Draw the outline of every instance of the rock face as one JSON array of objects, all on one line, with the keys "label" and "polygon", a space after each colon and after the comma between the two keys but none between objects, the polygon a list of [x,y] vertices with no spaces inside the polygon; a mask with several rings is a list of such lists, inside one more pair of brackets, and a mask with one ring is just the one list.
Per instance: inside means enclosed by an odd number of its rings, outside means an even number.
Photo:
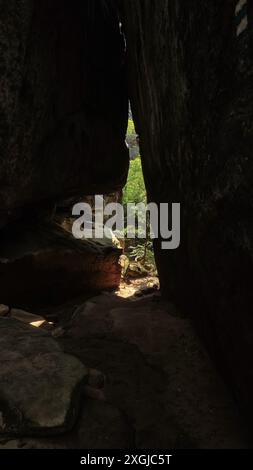
[{"label": "rock face", "polygon": [[55,304],[62,304],[64,301],[80,295],[103,290],[112,290],[118,287],[121,276],[121,268],[119,264],[119,259],[122,251],[110,244],[95,243],[91,240],[77,241],[66,231],[51,224],[47,226],[32,225],[17,227],[13,231],[3,230],[0,234],[1,245],[0,250],[0,297],[2,302],[10,306],[33,307]]},{"label": "rock face", "polygon": [[0,355],[1,359],[0,378],[0,435],[20,435],[58,433],[71,428],[76,420],[78,409],[78,399],[81,384],[87,379],[88,372],[84,365],[77,359],[64,353],[56,342],[46,333],[40,330],[13,319],[0,318]]},{"label": "rock face", "polygon": [[77,425],[72,432],[65,435],[52,437],[38,438],[31,438],[27,437],[13,440],[3,439],[2,442],[0,437],[0,449],[68,449],[125,449],[132,449],[134,444],[134,438],[133,431],[122,413],[115,407],[107,403],[103,403],[94,400],[86,399]]},{"label": "rock face", "polygon": [[252,306],[253,296],[252,284],[253,184],[253,162],[252,158],[253,132],[252,122],[253,88],[252,76],[253,68],[253,25],[252,2],[248,1],[238,17],[237,1],[215,2],[211,1],[157,0],[134,1],[122,0],[122,5],[128,52],[128,61],[132,106],[140,141],[146,182],[150,200],[158,202],[180,202],[182,211],[181,248],[173,252],[161,251],[158,242],[156,248],[157,260],[163,293],[174,299],[186,312],[194,315],[214,354],[233,386],[241,407],[253,416],[252,393],[253,389],[252,378],[253,328]]},{"label": "rock face", "polygon": [[15,215],[21,215],[32,206],[37,208],[60,197],[67,197],[72,194],[88,194],[108,192],[121,188],[126,178],[128,165],[128,152],[124,143],[128,113],[128,101],[125,82],[124,59],[124,41],[119,29],[119,22],[113,2],[86,0],[77,0],[74,5],[62,0],[23,0],[19,2],[0,0],[0,59],[1,79],[0,102],[0,227]]},{"label": "rock face", "polygon": [[120,409],[131,425],[135,440],[133,447],[138,449],[185,448],[239,448],[245,446],[242,427],[232,400],[192,326],[190,320],[171,315],[172,307],[157,297],[135,301],[120,298],[112,294],[92,298],[77,310],[72,323],[64,336],[59,339],[65,351],[78,357],[84,363],[101,371],[105,376],[104,392],[106,401]]}]

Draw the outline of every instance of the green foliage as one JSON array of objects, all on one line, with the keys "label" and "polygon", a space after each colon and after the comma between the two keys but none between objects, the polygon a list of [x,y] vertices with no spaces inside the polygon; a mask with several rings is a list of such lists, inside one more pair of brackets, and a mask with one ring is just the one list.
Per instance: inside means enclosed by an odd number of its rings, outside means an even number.
[{"label": "green foliage", "polygon": [[132,119],[129,119],[128,122],[127,137],[131,137],[133,134],[136,135],[134,123]]},{"label": "green foliage", "polygon": [[[123,203],[125,207],[129,203],[137,204],[142,203],[146,204],[146,192],[142,169],[141,158],[138,157],[130,161],[128,180],[123,192]],[[136,238],[135,243],[131,239],[131,246],[126,239],[126,254],[129,259],[141,264],[151,272],[155,272],[155,264],[152,243],[148,235],[147,238],[141,239]],[[136,237],[141,236],[141,231],[137,225],[133,228],[136,232]],[[147,232],[149,232],[149,221],[147,221]]]},{"label": "green foliage", "polygon": [[132,259],[137,262],[144,262],[146,266],[150,265],[151,268],[154,263],[153,246],[151,241],[147,240],[146,240],[144,244],[138,244],[135,246],[130,246],[130,252],[129,256],[131,260]]},{"label": "green foliage", "polygon": [[127,183],[124,189],[123,194],[123,204],[133,203],[137,204],[142,202],[146,204],[146,191],[145,186],[142,169],[141,159],[139,157],[134,160],[130,160],[130,165]]}]

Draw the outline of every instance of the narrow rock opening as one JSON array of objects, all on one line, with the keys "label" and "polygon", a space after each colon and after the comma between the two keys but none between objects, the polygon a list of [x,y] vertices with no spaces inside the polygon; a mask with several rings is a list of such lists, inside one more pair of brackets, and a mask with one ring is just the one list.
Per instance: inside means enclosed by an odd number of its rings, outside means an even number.
[{"label": "narrow rock opening", "polygon": [[[2,83],[0,97],[0,448],[157,449],[253,447],[245,421],[252,416],[252,285],[252,121],[252,8],[249,0],[222,2],[187,2],[179,0],[76,0],[75,5],[61,0],[0,1],[0,65]],[[127,203],[145,203],[147,198],[152,219],[139,217],[140,227],[126,210]],[[127,229],[135,236],[124,236]],[[142,280],[132,280],[136,273]]]},{"label": "narrow rock opening", "polygon": [[129,115],[126,141],[129,151],[130,162],[128,176],[126,184],[122,192],[122,201],[125,223],[124,227],[123,252],[120,261],[122,268],[122,280],[117,294],[124,297],[129,297],[133,296],[140,297],[153,293],[159,289],[159,282],[154,253],[153,242],[151,235],[152,227],[151,229],[150,212],[146,210],[148,202],[140,153],[139,140],[138,134],[136,132],[131,107],[129,107]]}]

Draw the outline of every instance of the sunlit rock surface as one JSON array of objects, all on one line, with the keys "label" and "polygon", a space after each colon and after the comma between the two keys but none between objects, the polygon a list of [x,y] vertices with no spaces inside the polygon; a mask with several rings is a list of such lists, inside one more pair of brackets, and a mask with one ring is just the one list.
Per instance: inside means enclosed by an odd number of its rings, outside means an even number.
[{"label": "sunlit rock surface", "polygon": [[50,225],[32,225],[17,227],[12,231],[1,230],[0,235],[0,298],[2,302],[13,307],[35,307],[53,304],[61,304],[71,298],[82,294],[116,289],[120,283],[121,271],[119,260],[122,250],[115,247],[109,240],[99,243],[89,240],[76,240],[70,233],[59,227]]}]

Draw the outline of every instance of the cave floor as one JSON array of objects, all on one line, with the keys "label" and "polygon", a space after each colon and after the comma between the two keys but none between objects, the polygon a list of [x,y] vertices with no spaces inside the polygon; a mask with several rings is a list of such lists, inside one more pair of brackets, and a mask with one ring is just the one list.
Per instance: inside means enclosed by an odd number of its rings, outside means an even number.
[{"label": "cave floor", "polygon": [[140,298],[132,297],[124,298],[114,294],[104,293],[74,306],[74,311],[68,303],[60,321],[52,331],[54,337],[64,350],[80,359],[87,367],[100,371],[104,379],[103,384],[86,387],[83,394],[79,417],[73,430],[61,436],[38,438],[24,437],[17,440],[5,440],[0,447],[47,448],[151,448],[155,449],[164,448],[247,448],[249,445],[246,432],[233,401],[193,328],[189,320],[180,316],[172,304],[163,301],[158,293]]}]

